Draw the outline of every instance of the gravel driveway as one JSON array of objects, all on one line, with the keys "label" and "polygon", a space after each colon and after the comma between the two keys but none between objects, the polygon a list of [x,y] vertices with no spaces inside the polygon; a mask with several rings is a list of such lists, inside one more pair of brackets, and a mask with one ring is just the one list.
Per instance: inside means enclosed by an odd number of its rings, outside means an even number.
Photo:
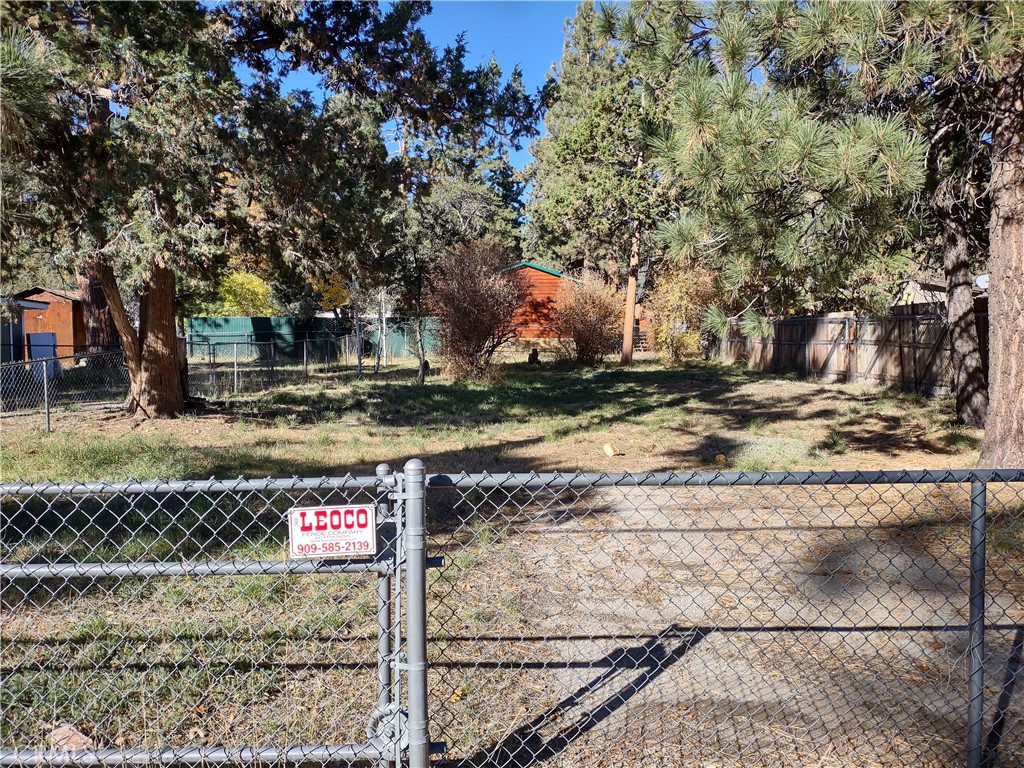
[{"label": "gravel driveway", "polygon": [[[544,766],[953,766],[965,764],[969,488],[933,486],[617,488],[456,495],[436,500],[437,515],[451,530],[434,536],[448,563],[434,578],[435,629],[432,737],[447,740],[453,765]],[[1006,719],[994,766],[1024,766],[1021,690],[1006,697],[1008,662],[1024,626],[1024,573],[1020,551],[991,547],[988,606],[987,659],[987,732],[1002,692]],[[1005,496],[1007,514],[1019,514],[1022,488],[992,489],[990,514]]]}]

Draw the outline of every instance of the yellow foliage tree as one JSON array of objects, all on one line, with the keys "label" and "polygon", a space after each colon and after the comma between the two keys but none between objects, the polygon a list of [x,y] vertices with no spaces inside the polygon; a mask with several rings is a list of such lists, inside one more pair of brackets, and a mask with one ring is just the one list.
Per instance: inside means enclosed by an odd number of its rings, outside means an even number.
[{"label": "yellow foliage tree", "polygon": [[321,309],[325,311],[335,311],[347,306],[352,299],[352,290],[349,281],[338,273],[328,278],[315,278],[312,282],[312,287],[318,296]]},{"label": "yellow foliage tree", "polygon": [[210,313],[230,317],[264,317],[279,316],[284,313],[282,307],[274,300],[270,286],[262,279],[254,274],[242,271],[228,272],[217,288],[218,300],[210,309]]},{"label": "yellow foliage tree", "polygon": [[663,359],[669,362],[678,362],[686,357],[695,355],[700,351],[701,321],[705,309],[714,301],[716,277],[712,270],[704,266],[691,265],[684,268],[674,266],[664,270],[657,276],[656,288],[643,303],[651,326],[651,338],[653,347]]}]

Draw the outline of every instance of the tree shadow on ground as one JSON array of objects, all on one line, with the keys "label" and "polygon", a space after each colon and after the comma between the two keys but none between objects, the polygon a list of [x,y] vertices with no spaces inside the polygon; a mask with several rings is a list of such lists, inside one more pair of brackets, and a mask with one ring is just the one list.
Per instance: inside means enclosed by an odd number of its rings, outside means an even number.
[{"label": "tree shadow on ground", "polygon": [[[337,414],[357,413],[378,424],[396,427],[466,425],[488,425],[512,421],[526,421],[534,417],[603,415],[607,420],[647,413],[656,406],[683,404],[687,397],[698,394],[714,403],[738,385],[765,378],[761,373],[696,364],[675,369],[643,370],[610,369],[594,373],[577,369],[538,370],[508,365],[504,380],[495,384],[478,384],[435,378],[421,386],[408,374],[384,374],[364,379],[351,393],[328,387],[283,389],[224,401],[210,400],[198,414],[219,414],[244,418],[272,419],[283,416],[292,418],[296,424],[316,423]],[[603,409],[614,409],[613,413],[602,414]],[[667,404],[658,399],[669,397]]]},{"label": "tree shadow on ground", "polygon": [[[662,434],[679,435],[678,445],[661,453],[673,467],[711,465],[720,453],[731,459],[750,431],[759,425],[816,420],[833,422],[828,440],[806,446],[812,452],[828,454],[836,442],[849,449],[887,456],[899,451],[922,450],[938,455],[953,455],[964,447],[924,433],[928,430],[907,421],[905,412],[926,402],[917,396],[885,390],[874,392],[853,389],[842,392],[842,403],[832,403],[833,389],[806,383],[796,387],[746,389],[746,385],[781,380],[775,375],[693,360],[679,367],[585,370],[563,365],[539,369],[518,364],[504,366],[504,380],[494,384],[473,384],[436,377],[418,386],[410,369],[391,370],[357,381],[346,375],[351,387],[316,386],[285,389],[209,404],[205,413],[280,427],[338,424],[343,430],[367,427],[402,430],[477,429],[505,426],[547,427],[546,438],[556,440],[622,426],[647,426],[654,422]],[[523,458],[510,459],[507,452],[519,442],[495,439],[491,445],[422,455],[436,469],[449,471],[467,464],[483,469],[500,466],[502,471],[525,471],[546,469]],[[879,400],[892,401],[896,414],[870,413]],[[858,409],[857,417],[840,420],[842,406]]]}]

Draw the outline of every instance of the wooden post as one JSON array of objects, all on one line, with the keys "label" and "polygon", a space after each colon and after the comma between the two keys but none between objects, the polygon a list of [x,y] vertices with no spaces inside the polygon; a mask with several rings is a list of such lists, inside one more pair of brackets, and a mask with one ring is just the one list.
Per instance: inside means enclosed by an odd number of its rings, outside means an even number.
[{"label": "wooden post", "polygon": [[852,358],[848,367],[849,373],[849,381],[855,383],[859,380],[859,363],[860,341],[860,331],[859,318],[854,317],[853,320],[853,329],[852,351],[851,349]]},{"label": "wooden post", "polygon": [[803,360],[803,374],[805,378],[809,376],[810,366],[810,355],[809,328],[809,321],[806,315],[803,319],[802,330]]},{"label": "wooden post", "polygon": [[917,391],[919,386],[918,353],[918,331],[917,327],[918,323],[916,314],[910,316],[912,323],[911,327],[912,337],[911,344],[913,387],[913,391]]}]

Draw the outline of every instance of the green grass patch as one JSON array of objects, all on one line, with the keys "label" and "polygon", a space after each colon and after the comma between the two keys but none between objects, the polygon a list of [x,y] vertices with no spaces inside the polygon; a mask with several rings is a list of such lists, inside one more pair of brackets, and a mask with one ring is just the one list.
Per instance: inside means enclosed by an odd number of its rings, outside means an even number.
[{"label": "green grass patch", "polygon": [[193,453],[184,449],[176,437],[165,435],[146,435],[130,434],[113,437],[83,433],[43,433],[19,439],[5,436],[2,475],[5,480],[79,479],[84,480],[102,479],[114,481],[132,479],[165,478],[187,478],[196,476],[203,462]]},{"label": "green grass patch", "polygon": [[940,439],[943,445],[951,451],[955,453],[965,452],[977,449],[980,445],[980,439],[973,434],[968,428],[957,424],[952,424],[947,427],[945,432]]}]

